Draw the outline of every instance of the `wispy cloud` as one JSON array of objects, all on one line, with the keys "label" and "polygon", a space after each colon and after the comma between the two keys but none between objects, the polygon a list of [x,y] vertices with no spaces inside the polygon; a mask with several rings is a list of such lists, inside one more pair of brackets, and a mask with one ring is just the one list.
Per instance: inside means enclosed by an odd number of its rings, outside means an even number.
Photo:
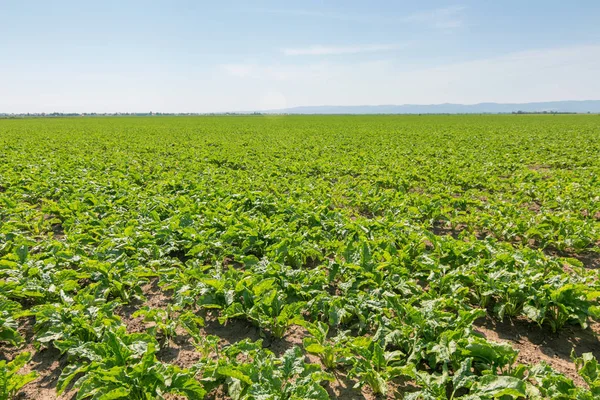
[{"label": "wispy cloud", "polygon": [[[572,99],[579,100],[597,98],[600,91],[600,81],[595,78],[600,67],[600,45],[590,45],[532,50],[501,55],[491,58],[484,58],[434,66],[410,66],[397,60],[363,61],[345,61],[335,58],[326,62],[317,57],[315,63],[296,62],[241,65],[234,68],[225,68],[226,74],[222,79],[226,82],[234,82],[235,88],[246,87],[249,93],[260,88],[269,88],[285,94],[288,106],[331,104],[339,105],[374,104],[428,104],[449,102],[469,104],[488,101],[505,102],[523,102]],[[237,79],[232,79],[232,72],[238,73]],[[250,75],[240,76],[251,70]]]},{"label": "wispy cloud", "polygon": [[464,11],[466,7],[458,5],[414,13],[403,18],[402,19],[403,22],[427,25],[427,26],[439,29],[449,30],[461,27],[464,23]]},{"label": "wispy cloud", "polygon": [[300,56],[307,55],[311,56],[330,55],[356,54],[361,53],[369,53],[396,50],[406,46],[406,44],[370,44],[366,45],[334,46],[315,45],[302,48],[287,48],[282,50],[283,54],[290,56]]},{"label": "wispy cloud", "polygon": [[293,9],[253,8],[244,10],[244,12],[254,12],[284,16],[314,18],[355,22],[364,23],[394,23],[417,24],[421,25],[427,28],[434,28],[442,30],[450,30],[458,28],[464,25],[466,7],[461,5],[454,5],[446,7],[419,11],[407,15],[397,14],[358,14],[339,12],[334,12],[321,10]]},{"label": "wispy cloud", "polygon": [[371,21],[379,16],[371,15],[349,14],[348,13],[332,12],[315,10],[299,9],[283,9],[261,8],[253,8],[245,11],[256,12],[264,14],[270,14],[297,17],[306,17],[319,18],[344,21],[367,22]]}]

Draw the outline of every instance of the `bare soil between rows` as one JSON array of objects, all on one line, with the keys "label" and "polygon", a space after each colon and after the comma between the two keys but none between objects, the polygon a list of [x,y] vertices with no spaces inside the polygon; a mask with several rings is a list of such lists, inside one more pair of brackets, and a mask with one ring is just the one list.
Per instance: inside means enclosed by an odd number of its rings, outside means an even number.
[{"label": "bare soil between rows", "polygon": [[517,362],[525,364],[534,364],[542,362],[546,362],[559,372],[573,380],[576,384],[584,387],[585,383],[577,373],[575,366],[571,359],[572,350],[579,356],[584,353],[593,353],[596,358],[600,358],[600,322],[593,322],[586,330],[577,325],[564,326],[558,333],[552,333],[548,328],[539,326],[523,318],[517,318],[512,320],[506,319],[502,322],[487,317],[475,322],[475,330],[483,335],[489,340],[507,343],[519,352]]},{"label": "bare soil between rows", "polygon": [[[526,364],[545,362],[574,381],[578,385],[586,385],[577,373],[570,357],[572,349],[579,355],[590,352],[600,359],[600,322],[594,322],[587,330],[577,326],[566,326],[559,333],[554,333],[523,318],[507,319],[501,322],[489,317],[477,320],[474,327],[476,331],[492,341],[508,343],[519,352],[518,362]],[[25,351],[32,352],[32,361],[20,372],[24,373],[35,371],[39,374],[38,378],[24,387],[18,395],[16,399],[55,400],[75,399],[76,393],[72,390],[57,397],[56,385],[62,369],[66,364],[66,357],[61,355],[56,349],[44,349],[36,350],[33,346],[33,318],[19,320],[21,333],[28,344],[18,349],[0,344],[0,359],[12,360],[16,354]],[[302,346],[302,340],[308,333],[300,326],[292,326],[280,340],[261,333],[259,329],[246,321],[233,319],[222,326],[214,316],[208,315],[201,334],[219,336],[218,346],[221,348],[245,339],[254,341],[263,339],[263,346],[279,356],[294,346]],[[143,288],[147,301],[126,305],[116,310],[130,333],[145,331],[148,325],[141,317],[133,318],[132,314],[141,307],[164,308],[169,304],[171,293],[165,293],[157,286],[157,281],[153,280]],[[161,361],[186,368],[195,364],[202,357],[195,347],[192,338],[184,331],[178,328],[176,336],[165,342],[156,357]],[[336,381],[328,384],[326,388],[331,398],[338,399],[373,399],[378,398],[367,388],[354,388],[356,381],[349,379],[342,371],[335,371]],[[390,393],[408,391],[413,388],[410,383],[394,381],[390,383]],[[210,393],[208,399],[224,399],[228,397],[222,389]],[[307,361],[321,363],[317,357],[309,355]]]}]

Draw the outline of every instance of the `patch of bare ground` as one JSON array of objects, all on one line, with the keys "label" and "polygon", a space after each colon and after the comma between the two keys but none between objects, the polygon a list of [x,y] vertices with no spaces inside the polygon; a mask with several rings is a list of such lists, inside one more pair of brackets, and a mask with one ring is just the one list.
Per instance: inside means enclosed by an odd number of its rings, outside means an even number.
[{"label": "patch of bare ground", "polygon": [[226,267],[231,266],[236,269],[245,269],[245,268],[244,264],[237,261],[235,259],[233,255],[229,255],[224,258],[222,262],[223,267]]},{"label": "patch of bare ground", "polygon": [[540,212],[542,207],[540,203],[537,201],[531,201],[533,202],[525,203],[524,205],[528,210],[534,212],[534,213],[538,213]]},{"label": "patch of bare ground", "polygon": [[459,224],[455,226],[451,226],[443,221],[435,221],[432,228],[433,233],[438,236],[451,236],[455,239],[458,239],[460,234],[466,227],[465,225]]},{"label": "patch of bare ground", "polygon": [[585,268],[592,269],[600,269],[600,253],[590,252],[580,254],[576,254],[574,258],[578,259],[580,261],[584,264]]},{"label": "patch of bare ground", "polygon": [[166,393],[165,395],[164,393],[164,399],[167,400],[187,400],[187,397],[182,395],[170,393]]},{"label": "patch of bare ground", "polygon": [[388,382],[387,387],[387,396],[377,395],[366,384],[362,387],[355,387],[357,380],[349,378],[344,372],[333,372],[335,379],[333,382],[328,382],[326,389],[331,399],[335,399],[344,400],[348,399],[353,400],[381,400],[385,399],[389,400],[403,398],[405,394],[415,391],[416,387],[410,382],[399,379],[395,379]]},{"label": "patch of bare ground", "polygon": [[549,165],[539,164],[531,164],[533,165],[528,165],[528,169],[540,173],[544,179],[546,179],[550,178],[551,167]]},{"label": "patch of bare ground", "polygon": [[213,335],[219,337],[219,347],[223,347],[231,345],[243,340],[248,339],[252,341],[263,340],[263,347],[268,349],[274,353],[278,357],[282,355],[288,350],[296,346],[302,347],[302,340],[307,334],[304,328],[295,325],[288,328],[288,329],[282,338],[277,338],[273,336],[268,332],[261,331],[259,328],[244,320],[238,319],[232,319],[225,322],[225,324],[220,324],[216,318],[212,316],[208,316],[202,332],[206,335]]},{"label": "patch of bare ground", "polygon": [[544,250],[545,254],[552,257],[564,257],[573,258],[579,260],[583,264],[585,268],[590,269],[600,269],[600,253],[592,251],[577,252],[571,251],[560,251],[552,248],[548,248]]},{"label": "patch of bare ground", "polygon": [[584,381],[578,375],[575,366],[570,357],[572,349],[578,355],[589,352],[593,353],[595,357],[600,358],[600,322],[593,322],[590,328],[584,329],[578,326],[566,326],[557,333],[552,333],[548,328],[539,326],[525,319],[518,318],[501,322],[488,317],[475,322],[475,330],[483,335],[489,340],[508,343],[514,348],[519,351],[518,362],[525,364],[534,364],[544,361],[550,365],[559,372],[572,379],[578,385],[585,385]]},{"label": "patch of bare ground", "polygon": [[169,303],[173,293],[163,291],[158,285],[158,279],[153,277],[150,282],[142,286],[142,291],[146,300],[142,302],[134,299],[131,303],[123,305],[117,308],[115,312],[121,319],[126,328],[129,333],[140,333],[145,331],[149,324],[143,321],[143,317],[133,317],[133,314],[141,308],[145,306],[152,308],[166,308]]},{"label": "patch of bare ground", "polygon": [[227,391],[224,385],[219,385],[219,386],[215,388],[208,393],[205,398],[207,400],[227,400],[231,398],[227,395]]},{"label": "patch of bare ground", "polygon": [[[461,233],[467,229],[467,225],[459,223],[454,226],[449,225],[444,221],[435,221],[431,230],[431,232],[437,236],[450,236],[458,241],[461,237]],[[473,234],[477,240],[483,240],[489,237],[493,236],[493,234],[489,232],[483,231],[474,231]],[[463,241],[468,241],[471,239],[467,236],[463,237]]]},{"label": "patch of bare ground", "polygon": [[160,361],[171,364],[176,365],[181,368],[190,368],[202,358],[201,354],[196,349],[193,344],[193,339],[182,329],[178,327],[176,336],[170,339],[157,353],[157,359]]},{"label": "patch of bare ground", "polygon": [[[120,307],[115,311],[121,318],[129,333],[139,333],[146,332],[148,328],[152,326],[154,322],[146,322],[142,316],[135,317],[132,315],[142,307],[157,308],[166,308],[170,302],[173,294],[168,291],[163,291],[158,284],[158,279],[154,278],[142,287],[142,291],[146,299],[144,302],[134,301],[129,304]],[[194,365],[202,357],[193,344],[193,340],[187,332],[180,327],[177,327],[175,336],[161,343],[161,348],[156,354],[159,361],[176,365],[182,368],[188,368]]]},{"label": "patch of bare ground", "polygon": [[302,347],[303,338],[307,336],[307,331],[303,328],[299,326],[291,326],[286,332],[283,338],[269,338],[268,342],[264,343],[264,346],[270,349],[275,355],[280,356],[284,354],[288,350],[296,346]]},{"label": "patch of bare ground", "polygon": [[421,194],[425,193],[425,189],[421,187],[416,186],[408,189],[408,193],[414,193]]},{"label": "patch of bare ground", "polygon": [[66,359],[60,356],[60,351],[53,349],[45,349],[38,351],[32,350],[33,355],[31,360],[21,371],[21,373],[28,373],[32,371],[36,371],[38,375],[37,379],[31,382],[21,389],[15,398],[21,400],[25,399],[46,400],[61,400],[74,399],[77,393],[69,390],[57,397],[56,386],[62,370],[66,364]]},{"label": "patch of bare ground", "polygon": [[225,322],[225,324],[220,324],[215,316],[209,315],[205,320],[205,326],[202,331],[207,335],[211,335],[218,336],[220,340],[218,345],[222,347],[236,343],[242,340],[247,339],[254,341],[261,339],[260,331],[258,328],[246,321],[238,319],[232,319]]},{"label": "patch of bare ground", "polygon": [[55,215],[51,214],[44,214],[43,217],[44,221],[51,221],[50,231],[54,239],[61,241],[65,239],[65,234],[63,226],[61,221],[59,217]]},{"label": "patch of bare ground", "polygon": [[596,211],[592,216],[592,214],[589,210],[585,209],[580,211],[582,212],[581,213],[582,217],[586,218],[590,219],[589,218],[593,219],[597,221],[600,221],[600,211]]},{"label": "patch of bare ground", "polygon": [[363,399],[371,400],[372,399],[377,399],[377,396],[367,387],[359,388],[355,388],[356,380],[348,378],[346,374],[338,372],[334,372],[335,381],[331,382],[328,382],[327,386],[325,387],[331,399],[350,399],[354,400]]},{"label": "patch of bare ground", "polygon": [[32,344],[33,340],[33,333],[34,317],[20,319],[19,333],[24,337],[26,345],[17,348],[17,347],[6,345],[0,345],[0,359],[9,361],[14,359],[17,355],[23,352],[29,352],[31,355],[31,359],[18,373],[25,374],[32,372],[36,372],[38,376],[35,380],[24,386],[16,395],[16,399],[21,400],[29,399],[42,400],[65,400],[74,398],[75,393],[71,391],[67,391],[60,396],[57,396],[56,389],[57,382],[62,370],[66,363],[66,359],[60,355],[59,351],[53,348],[36,350]]},{"label": "patch of bare ground", "polygon": [[544,170],[549,170],[552,168],[548,165],[540,164],[532,164],[527,167],[531,170],[537,171]]},{"label": "patch of bare ground", "polygon": [[143,293],[146,298],[144,305],[148,306],[152,308],[164,308],[169,304],[172,297],[172,291],[164,291],[159,287],[158,282],[159,282],[158,278],[152,278],[149,283],[145,284],[142,288]]}]

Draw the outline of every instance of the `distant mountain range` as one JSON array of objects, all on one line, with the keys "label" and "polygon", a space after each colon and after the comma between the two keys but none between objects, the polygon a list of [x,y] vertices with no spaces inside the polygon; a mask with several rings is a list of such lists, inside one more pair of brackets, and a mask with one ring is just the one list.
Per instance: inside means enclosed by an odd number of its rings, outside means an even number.
[{"label": "distant mountain range", "polygon": [[411,104],[399,105],[351,106],[311,106],[287,108],[283,109],[262,111],[263,113],[276,114],[458,114],[481,113],[511,113],[520,111],[526,113],[552,112],[575,113],[600,113],[600,100],[589,100],[587,101],[562,101],[527,103],[492,103],[466,104],[451,104],[415,105]]}]

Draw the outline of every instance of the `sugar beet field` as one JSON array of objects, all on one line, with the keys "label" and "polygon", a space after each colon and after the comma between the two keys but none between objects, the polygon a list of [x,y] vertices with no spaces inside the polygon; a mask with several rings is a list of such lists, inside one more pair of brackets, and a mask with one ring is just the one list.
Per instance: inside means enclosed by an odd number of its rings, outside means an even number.
[{"label": "sugar beet field", "polygon": [[501,116],[268,116],[14,119],[0,120],[0,399],[363,399],[600,399],[600,116],[591,115],[547,116]]}]

